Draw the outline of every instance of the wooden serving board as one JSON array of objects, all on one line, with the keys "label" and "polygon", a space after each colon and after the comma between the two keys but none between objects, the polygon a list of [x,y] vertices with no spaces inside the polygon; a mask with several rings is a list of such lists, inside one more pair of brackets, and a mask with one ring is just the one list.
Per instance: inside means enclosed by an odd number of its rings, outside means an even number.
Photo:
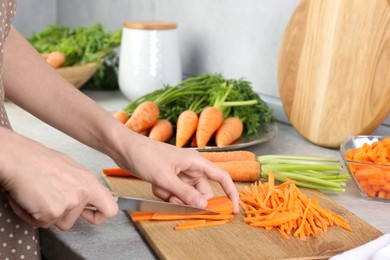
[{"label": "wooden serving board", "polygon": [[386,0],[328,0],[324,1],[312,0],[302,0],[294,12],[285,30],[280,49],[278,64],[278,81],[280,97],[286,115],[293,126],[300,134],[311,142],[318,145],[332,148],[339,147],[343,140],[350,135],[369,134],[379,126],[390,112],[390,8]]},{"label": "wooden serving board", "polygon": [[[174,228],[178,221],[153,221],[137,222],[136,224],[142,234],[160,259],[199,259],[203,258],[210,259],[325,259],[349,249],[357,247],[384,234],[336,203],[324,194],[316,191],[301,189],[310,197],[316,197],[322,206],[339,214],[347,219],[354,231],[350,232],[336,226],[331,226],[326,234],[314,238],[310,236],[305,242],[293,237],[289,240],[284,239],[277,231],[266,231],[261,228],[251,227],[242,221],[243,215],[238,213],[230,223],[219,226],[180,231],[175,231]],[[109,177],[102,175],[111,189],[123,196],[129,196],[156,199],[152,194],[150,184],[144,181],[133,178]],[[216,195],[223,195],[222,189],[216,184],[212,183]],[[249,183],[236,183],[238,189]]]}]

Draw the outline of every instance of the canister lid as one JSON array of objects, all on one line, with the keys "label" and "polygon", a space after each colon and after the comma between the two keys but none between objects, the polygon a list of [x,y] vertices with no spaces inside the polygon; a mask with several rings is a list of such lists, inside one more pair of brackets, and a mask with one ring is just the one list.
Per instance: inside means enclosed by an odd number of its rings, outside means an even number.
[{"label": "canister lid", "polygon": [[147,30],[163,30],[176,29],[177,27],[177,23],[173,22],[163,21],[136,21],[132,22],[124,22],[123,25],[124,28],[134,29]]}]

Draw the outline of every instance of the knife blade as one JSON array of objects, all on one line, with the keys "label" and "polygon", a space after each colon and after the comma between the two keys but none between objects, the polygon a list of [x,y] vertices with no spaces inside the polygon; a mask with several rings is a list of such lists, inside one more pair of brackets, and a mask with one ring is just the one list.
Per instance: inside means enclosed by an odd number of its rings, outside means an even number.
[{"label": "knife blade", "polygon": [[144,199],[140,198],[129,197],[117,196],[117,202],[120,209],[124,210],[146,212],[150,212],[174,214],[218,214],[217,212],[201,208],[180,204],[172,203],[161,201]]}]

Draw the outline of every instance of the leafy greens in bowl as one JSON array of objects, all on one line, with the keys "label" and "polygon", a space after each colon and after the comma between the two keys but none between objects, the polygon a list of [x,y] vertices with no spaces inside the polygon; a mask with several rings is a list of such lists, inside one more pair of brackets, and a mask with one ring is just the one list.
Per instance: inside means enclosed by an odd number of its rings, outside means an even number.
[{"label": "leafy greens in bowl", "polygon": [[38,52],[42,54],[58,51],[64,54],[66,58],[65,62],[61,67],[74,67],[94,63],[101,63],[98,71],[87,84],[93,82],[88,88],[103,89],[118,89],[117,78],[118,56],[115,50],[120,44],[121,40],[121,29],[113,32],[104,27],[103,25],[96,23],[86,27],[71,28],[60,24],[54,24],[49,26],[40,32],[32,34],[27,40],[36,48]]}]

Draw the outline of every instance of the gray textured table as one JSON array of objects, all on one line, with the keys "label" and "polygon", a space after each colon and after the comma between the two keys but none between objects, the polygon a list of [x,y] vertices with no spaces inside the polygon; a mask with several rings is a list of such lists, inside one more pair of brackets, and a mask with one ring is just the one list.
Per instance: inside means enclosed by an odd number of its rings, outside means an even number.
[{"label": "gray textured table", "polygon": [[[101,226],[92,226],[81,218],[70,231],[64,232],[54,228],[41,230],[40,235],[42,252],[47,259],[155,259],[156,257],[133,223],[129,219],[126,213],[120,212],[117,216]],[[54,149],[62,151],[90,169],[103,181],[98,173],[103,168],[116,166],[111,159],[104,155],[76,141],[43,123],[10,102],[6,102],[6,108],[15,131],[34,139]],[[247,149],[259,155],[264,154],[284,154],[310,156],[339,157],[338,149],[328,149],[311,144],[303,138],[289,125],[278,123],[278,131],[276,137],[270,141]],[[390,233],[390,203],[367,201],[360,196],[354,183],[350,179],[345,193],[329,194],[331,198],[376,228],[385,233]],[[86,91],[85,93],[109,111],[115,111],[125,106],[128,102],[119,91]],[[382,126],[375,131],[376,134],[390,135],[390,128]]]}]

